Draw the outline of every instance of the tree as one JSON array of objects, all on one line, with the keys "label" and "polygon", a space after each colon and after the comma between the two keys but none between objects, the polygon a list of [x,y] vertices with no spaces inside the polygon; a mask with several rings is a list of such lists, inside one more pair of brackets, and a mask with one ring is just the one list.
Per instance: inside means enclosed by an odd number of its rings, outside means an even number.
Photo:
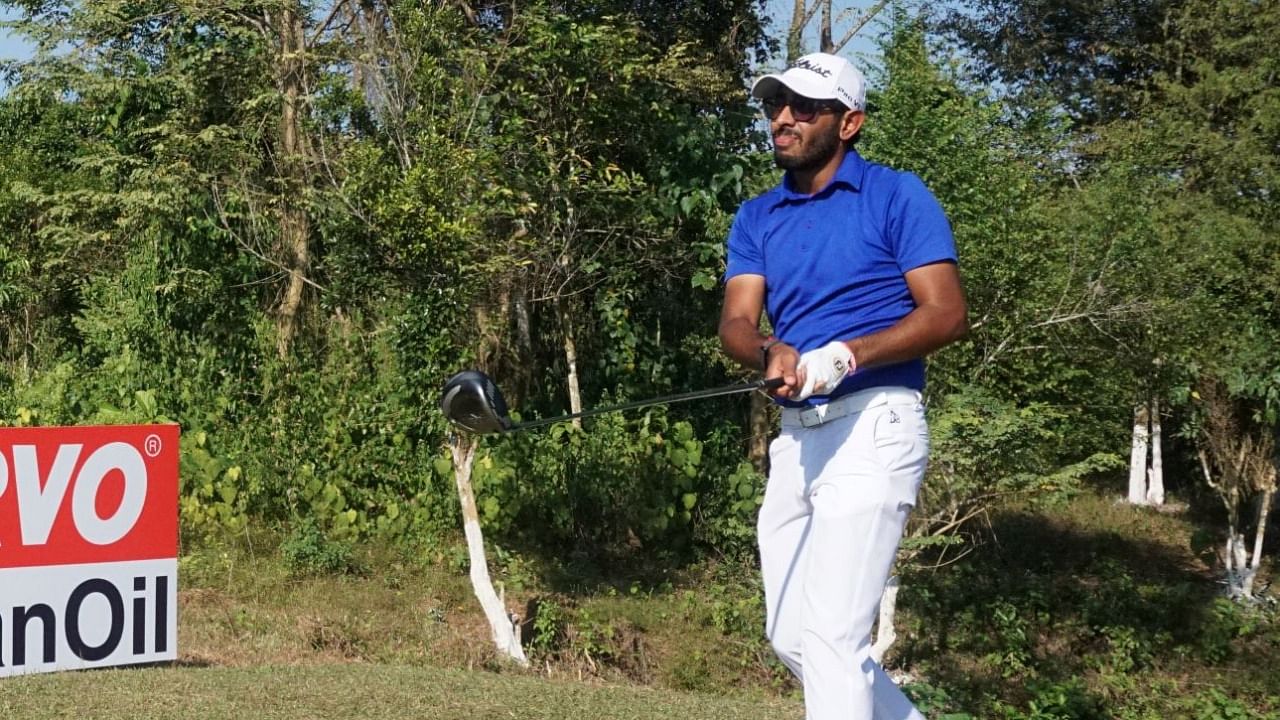
[{"label": "tree", "polygon": [[1270,445],[1276,429],[1280,356],[1275,353],[1280,330],[1273,310],[1280,295],[1280,273],[1276,269],[1278,214],[1271,199],[1280,187],[1275,148],[1280,145],[1280,130],[1272,120],[1280,114],[1280,97],[1273,88],[1275,50],[1270,41],[1280,29],[1280,2],[1188,2],[1171,16],[1169,37],[1151,52],[1160,68],[1133,107],[1133,116],[1101,128],[1088,153],[1106,158],[1158,195],[1155,230],[1166,238],[1148,265],[1170,281],[1152,289],[1169,312],[1158,319],[1159,337],[1169,338],[1163,365],[1179,367],[1166,387],[1188,397],[1193,386],[1202,396],[1185,433],[1197,439],[1206,480],[1222,499],[1228,512],[1226,571],[1233,590],[1240,595],[1244,584],[1243,539],[1238,532],[1240,508],[1257,497],[1261,519],[1267,517],[1275,474]]},{"label": "tree", "polygon": [[7,235],[0,245],[0,359],[4,368],[0,373],[8,382],[25,383],[41,370],[39,357],[49,338],[58,336],[76,306],[74,289],[78,272],[73,259],[68,260],[66,250],[41,231],[51,220],[31,196],[45,190],[81,186],[90,181],[78,168],[79,147],[77,141],[91,121],[86,114],[48,97],[33,97],[11,92],[0,104],[0,174],[8,181],[0,189],[0,221]]},{"label": "tree", "polygon": [[468,550],[469,574],[474,592],[479,600],[491,630],[491,638],[500,652],[522,666],[527,666],[528,662],[521,645],[519,616],[506,611],[505,597],[494,591],[488,568],[480,520],[471,483],[471,478],[476,448],[476,439],[461,435],[454,435],[450,441],[450,445],[462,515],[464,532]]},{"label": "tree", "polygon": [[974,59],[979,82],[1002,84],[1015,94],[1044,95],[1063,106],[1074,119],[1088,126],[1132,115],[1132,96],[1147,86],[1156,73],[1168,67],[1148,49],[1169,40],[1175,16],[1186,3],[1181,0],[1143,0],[1139,2],[1096,0],[1068,3],[1039,0],[965,0],[958,7],[940,13],[937,22],[941,31],[967,49]]},{"label": "tree", "polygon": [[277,85],[281,100],[277,165],[280,183],[279,206],[279,232],[283,270],[287,273],[287,282],[278,306],[277,348],[281,358],[287,357],[297,333],[305,288],[312,263],[311,221],[304,203],[308,186],[313,142],[309,137],[305,119],[307,111],[304,105],[308,82],[308,45],[306,35],[307,9],[297,2],[286,2],[277,10],[264,12],[261,23],[255,17],[250,19],[277,49]]},{"label": "tree", "polygon": [[[240,8],[210,7],[159,0],[120,12],[104,3],[33,3],[16,29],[39,41],[36,57],[15,68],[15,94],[26,97],[62,92],[78,99],[75,103],[107,121],[80,142],[94,148],[81,159],[90,169],[120,185],[138,188],[128,204],[106,192],[87,199],[82,195],[48,195],[43,200],[61,209],[61,232],[91,234],[94,214],[114,213],[123,224],[144,225],[166,217],[173,193],[182,193],[222,223],[224,232],[241,239],[245,250],[262,260],[269,277],[283,279],[279,292],[267,300],[276,315],[279,353],[286,357],[300,324],[304,290],[314,258],[309,202],[312,145],[304,100],[316,81],[306,30],[314,21],[300,4],[287,2]],[[124,232],[111,240],[116,247],[129,243]],[[269,93],[279,100],[274,108],[262,102]],[[275,127],[275,133],[261,134],[261,127]],[[275,226],[268,234],[267,217]]]},{"label": "tree", "polygon": [[[1259,569],[1268,516],[1277,486],[1277,474],[1275,437],[1270,428],[1248,416],[1246,407],[1232,399],[1223,385],[1214,380],[1202,385],[1197,399],[1203,413],[1200,434],[1201,445],[1200,456],[1205,481],[1223,503],[1227,519],[1226,541],[1221,557],[1223,562],[1228,596],[1253,601],[1253,586]],[[1242,514],[1251,497],[1258,501],[1252,553],[1246,544]]]},{"label": "tree", "polygon": [[794,0],[792,13],[786,37],[786,60],[789,65],[807,52],[804,48],[804,40],[807,30],[816,19],[818,23],[815,51],[838,55],[888,4],[890,0],[877,0],[863,10],[854,5],[839,7],[830,0]]},{"label": "tree", "polygon": [[[621,7],[635,18],[610,19],[603,4],[557,12],[547,5],[459,8],[456,3],[276,2],[210,6],[157,0],[149,3],[29,3],[21,27],[44,40],[44,51],[14,69],[12,94],[4,100],[4,167],[25,168],[0,199],[28,261],[2,260],[0,313],[7,319],[42,315],[56,329],[39,348],[28,347],[32,333],[3,331],[15,364],[30,357],[32,379],[4,385],[5,413],[66,422],[143,412],[137,393],[182,423],[193,443],[183,499],[184,523],[202,530],[241,530],[251,517],[281,522],[305,515],[334,537],[429,530],[486,530],[506,542],[523,535],[510,516],[486,512],[506,496],[485,472],[496,453],[481,446],[475,488],[439,468],[449,450],[443,423],[431,410],[440,380],[466,362],[515,381],[511,396],[526,413],[555,411],[563,401],[567,345],[582,347],[581,395],[627,395],[723,375],[697,338],[713,336],[708,285],[728,211],[741,195],[744,162],[728,151],[747,145],[751,120],[741,82],[758,21],[747,1],[687,3],[698,12],[673,24],[668,5]],[[570,537],[599,553],[601,536],[688,540],[718,476],[702,468],[700,432],[719,432],[723,448],[735,449],[724,419],[710,411],[700,425],[654,418],[652,439],[628,440],[624,430],[577,455],[570,439],[510,451],[535,469],[567,456],[577,504],[536,509],[568,520],[546,546]],[[661,481],[643,487],[602,470],[617,455]],[[20,152],[43,132],[57,138],[39,163]],[[524,487],[550,496],[532,471]]]}]

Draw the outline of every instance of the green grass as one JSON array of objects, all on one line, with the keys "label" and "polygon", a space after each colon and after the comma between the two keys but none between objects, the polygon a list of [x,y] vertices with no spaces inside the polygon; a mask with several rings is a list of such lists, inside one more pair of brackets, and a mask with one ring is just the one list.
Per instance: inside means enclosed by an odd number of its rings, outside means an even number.
[{"label": "green grass", "polygon": [[[449,560],[449,549],[363,549],[359,564],[368,572],[344,575],[298,575],[260,539],[250,553],[246,547],[193,549],[180,560],[180,658],[187,663],[220,667],[314,664],[345,662],[490,670],[504,668],[488,638],[489,631],[464,569]],[[673,690],[747,694],[760,698],[784,695],[792,689],[787,675],[768,650],[763,637],[763,611],[754,571],[703,569],[673,585],[648,589],[633,583],[593,584],[591,589],[574,592],[552,591],[518,561],[490,562],[494,578],[506,588],[506,606],[524,617],[524,636],[535,673],[543,677],[653,686]]]},{"label": "green grass", "polygon": [[507,720],[511,718],[558,720],[573,718],[584,720],[752,720],[801,718],[799,703],[776,700],[756,700],[629,686],[601,686],[575,681],[555,681],[528,676],[430,668],[351,663],[336,665],[233,668],[148,668],[81,672],[11,678],[0,683],[0,717],[33,720],[41,718],[92,718],[96,720],[174,718],[282,720],[312,718],[378,720]]},{"label": "green grass", "polygon": [[[496,655],[456,546],[331,548],[322,537],[281,544],[280,536],[186,546],[180,561],[179,663],[174,666],[36,676],[0,680],[0,718],[86,717],[313,718],[467,718],[683,718],[796,718],[803,714],[797,688],[764,642],[761,592],[754,567],[728,563],[676,568],[647,580],[625,569],[597,568],[591,576],[553,577],[535,555],[490,549],[490,570],[506,592],[506,606],[522,615],[531,668],[519,670]],[[1274,720],[1280,713],[1280,626],[1274,604],[1245,609],[1220,597],[1214,561],[1195,538],[1218,532],[1211,521],[1179,509],[1135,508],[1104,491],[1085,492],[1056,507],[1011,506],[992,512],[985,540],[969,557],[945,567],[903,569],[896,643],[886,665],[913,678],[906,688],[928,716],[993,720]]]}]

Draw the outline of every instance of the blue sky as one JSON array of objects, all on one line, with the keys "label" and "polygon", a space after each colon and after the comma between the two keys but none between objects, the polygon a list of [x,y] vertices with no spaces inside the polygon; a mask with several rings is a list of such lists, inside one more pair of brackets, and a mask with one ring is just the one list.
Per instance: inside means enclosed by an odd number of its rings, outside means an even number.
[{"label": "blue sky", "polygon": [[[873,41],[879,29],[874,20],[858,34],[840,53],[859,66],[865,66],[867,57],[878,57],[880,51]],[[781,39],[787,31],[794,6],[794,0],[768,0],[766,13],[772,20],[771,34]],[[854,18],[874,3],[869,0],[859,0],[855,2],[844,0],[834,0],[833,7],[837,16],[846,8],[854,8]],[[816,17],[806,29],[805,48],[816,48],[818,21]],[[833,36],[841,35],[848,26],[848,21],[833,26]],[[776,63],[781,70],[782,58],[776,58]]]},{"label": "blue sky", "polygon": [[[29,56],[31,51],[30,47],[20,39],[12,36],[7,28],[0,28],[0,60],[21,59]],[[11,20],[16,14],[12,8],[6,7],[0,10],[0,20]]]}]

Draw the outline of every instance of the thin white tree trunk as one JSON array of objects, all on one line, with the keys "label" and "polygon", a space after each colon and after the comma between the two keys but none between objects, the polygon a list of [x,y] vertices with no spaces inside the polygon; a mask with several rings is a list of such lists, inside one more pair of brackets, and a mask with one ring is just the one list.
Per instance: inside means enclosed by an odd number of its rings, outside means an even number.
[{"label": "thin white tree trunk", "polygon": [[1151,464],[1148,479],[1148,486],[1146,497],[1149,503],[1153,505],[1163,505],[1165,498],[1165,492],[1163,478],[1162,443],[1162,430],[1159,401],[1153,398],[1151,405],[1150,425],[1151,429]]},{"label": "thin white tree trunk", "polygon": [[1228,531],[1223,556],[1225,581],[1227,585],[1227,596],[1234,598],[1240,597],[1241,589],[1241,574],[1245,568],[1246,554],[1243,535],[1237,532],[1237,518],[1235,494],[1230,490],[1228,477],[1215,483],[1211,471],[1207,451],[1202,447],[1198,453],[1206,483],[1211,488],[1215,490],[1224,503],[1228,519]]},{"label": "thin white tree trunk", "polygon": [[[562,327],[564,351],[568,370],[567,385],[570,403],[570,412],[574,414],[582,412],[582,404],[577,363],[576,345],[570,317],[561,300],[557,302],[557,310]],[[582,429],[582,419],[575,418],[572,422],[576,428]]]},{"label": "thin white tree trunk", "polygon": [[1145,403],[1136,407],[1132,438],[1128,496],[1128,502],[1135,504],[1146,504],[1147,461],[1149,437],[1149,418],[1147,405]]},{"label": "thin white tree trunk", "polygon": [[1239,598],[1244,596],[1245,581],[1248,574],[1247,563],[1247,553],[1244,534],[1238,532],[1233,524],[1229,529],[1226,547],[1226,571],[1227,593],[1230,598]]},{"label": "thin white tree trunk", "polygon": [[1254,545],[1252,553],[1242,586],[1243,594],[1247,597],[1253,596],[1253,584],[1260,564],[1268,518],[1274,495],[1274,487],[1267,489],[1260,497],[1257,526],[1255,532]]},{"label": "thin white tree trunk", "polygon": [[1206,483],[1209,487],[1215,490],[1218,490],[1218,486],[1214,481],[1210,469],[1209,461],[1206,452],[1203,447],[1198,450],[1198,456],[1201,462],[1201,466]]},{"label": "thin white tree trunk", "polygon": [[454,463],[455,477],[464,523],[464,531],[468,547],[471,583],[491,628],[491,636],[498,650],[522,666],[527,666],[528,662],[521,644],[518,617],[507,613],[503,599],[495,592],[488,570],[479,518],[471,483],[471,474],[476,446],[474,440],[469,437],[458,434],[453,436],[450,443]]},{"label": "thin white tree trunk", "polygon": [[896,640],[896,632],[894,624],[894,619],[896,611],[896,600],[900,587],[899,577],[890,577],[883,592],[880,604],[875,643],[870,652],[872,660],[877,663],[881,663],[884,656]]},{"label": "thin white tree trunk", "polygon": [[1235,542],[1236,536],[1234,532],[1234,528],[1229,528],[1224,550],[1225,580],[1227,587],[1226,591],[1229,597],[1235,597],[1238,583],[1235,568]]},{"label": "thin white tree trunk", "polygon": [[525,356],[532,356],[533,350],[531,324],[527,289],[522,285],[516,288],[513,300],[513,306],[516,322],[516,335],[518,346]]}]

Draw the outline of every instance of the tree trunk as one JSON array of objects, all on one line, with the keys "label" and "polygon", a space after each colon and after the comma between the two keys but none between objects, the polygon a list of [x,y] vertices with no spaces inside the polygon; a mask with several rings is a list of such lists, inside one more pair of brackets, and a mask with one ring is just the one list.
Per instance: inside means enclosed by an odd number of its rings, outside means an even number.
[{"label": "tree trunk", "polygon": [[1232,598],[1240,598],[1244,596],[1244,587],[1247,574],[1247,551],[1245,545],[1245,537],[1243,533],[1238,532],[1235,525],[1231,525],[1228,530],[1228,536],[1226,544],[1226,571],[1227,595]]},{"label": "tree trunk", "polygon": [[836,51],[832,37],[832,0],[820,0],[821,4],[822,12],[820,24],[819,43],[819,48],[822,53],[833,53]]},{"label": "tree trunk", "polygon": [[1206,484],[1216,492],[1223,503],[1226,511],[1228,530],[1223,554],[1224,576],[1227,587],[1227,595],[1233,598],[1240,597],[1241,573],[1245,565],[1244,536],[1237,532],[1238,522],[1238,495],[1230,475],[1233,471],[1229,468],[1223,469],[1223,477],[1218,481],[1213,480],[1207,451],[1202,447],[1198,452]]},{"label": "tree trunk", "polygon": [[387,4],[368,0],[361,0],[347,9],[358,42],[357,58],[352,67],[352,88],[360,93],[373,114],[378,118],[396,152],[402,171],[413,167],[413,155],[405,130],[406,113],[404,79],[413,63],[403,52],[398,31]]},{"label": "tree trunk", "polygon": [[877,663],[881,663],[888,649],[892,646],[896,639],[896,631],[894,625],[894,619],[896,611],[896,600],[900,586],[899,577],[890,577],[882,594],[877,625],[875,642],[870,652],[872,660]]},{"label": "tree trunk", "polygon": [[791,66],[803,53],[803,31],[808,19],[805,0],[794,0],[792,19],[789,28],[787,39],[787,64]]},{"label": "tree trunk", "polygon": [[475,336],[477,348],[475,361],[478,368],[492,375],[499,373],[503,365],[503,351],[507,346],[508,330],[510,321],[512,301],[510,287],[504,285],[494,291],[488,302],[477,303],[473,308]]},{"label": "tree trunk", "polygon": [[[556,306],[562,328],[564,352],[567,365],[567,387],[570,404],[570,412],[575,414],[582,411],[582,404],[577,363],[576,345],[570,316],[562,300],[556,300]],[[572,422],[576,428],[582,429],[582,419],[575,418]]]},{"label": "tree trunk", "polygon": [[1129,477],[1128,502],[1135,504],[1145,504],[1146,500],[1147,457],[1148,453],[1149,431],[1149,411],[1145,403],[1136,407],[1131,449],[1131,460]]},{"label": "tree trunk", "polygon": [[750,435],[749,440],[748,457],[756,471],[763,475],[767,475],[769,470],[768,451],[771,427],[770,422],[769,409],[772,403],[769,397],[761,392],[753,392],[750,397],[749,426]]},{"label": "tree trunk", "polygon": [[282,97],[282,110],[280,124],[280,155],[278,162],[281,184],[280,211],[280,246],[287,282],[277,313],[277,350],[282,359],[288,356],[297,333],[311,259],[309,240],[310,230],[304,195],[307,184],[308,145],[302,121],[304,92],[305,50],[303,16],[296,4],[290,3],[279,15],[280,54],[279,59],[279,86]]},{"label": "tree trunk", "polygon": [[1257,525],[1255,532],[1254,545],[1252,553],[1242,586],[1242,591],[1245,597],[1251,597],[1253,593],[1253,583],[1260,565],[1269,513],[1273,500],[1275,490],[1273,474],[1272,486],[1264,491],[1259,500],[1259,505]]},{"label": "tree trunk", "polygon": [[1147,501],[1153,505],[1163,505],[1165,497],[1163,477],[1162,446],[1162,430],[1159,401],[1153,398],[1151,405],[1150,425],[1151,429],[1151,464],[1148,478]]},{"label": "tree trunk", "polygon": [[[515,342],[518,349],[518,357],[525,358],[530,358],[534,356],[534,350],[532,336],[532,325],[528,297],[528,288],[518,281],[513,296],[512,309],[515,319]],[[534,381],[533,363],[516,363],[516,367],[519,371],[522,398],[528,395]]]},{"label": "tree trunk", "polygon": [[457,489],[463,517],[470,564],[470,578],[474,593],[480,602],[491,629],[491,637],[499,651],[521,665],[527,666],[528,662],[521,646],[518,616],[507,613],[503,599],[494,590],[487,566],[480,523],[471,482],[471,474],[476,447],[473,438],[456,433],[450,440]]}]

